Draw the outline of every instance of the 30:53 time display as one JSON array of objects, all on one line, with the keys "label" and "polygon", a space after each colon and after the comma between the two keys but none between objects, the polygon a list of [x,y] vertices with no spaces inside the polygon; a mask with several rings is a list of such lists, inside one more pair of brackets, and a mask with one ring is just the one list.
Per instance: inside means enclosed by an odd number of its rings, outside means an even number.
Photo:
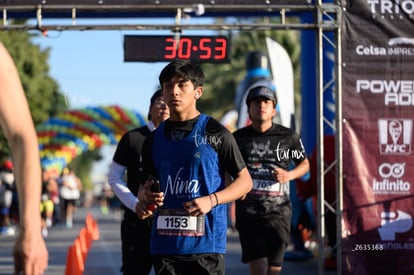
[{"label": "30:53 time display", "polygon": [[191,59],[202,62],[229,62],[230,46],[230,42],[228,38],[224,36],[182,36],[177,39],[173,36],[134,36],[128,35],[124,37],[124,61],[141,61],[146,62],[169,61],[177,58],[182,59]]}]

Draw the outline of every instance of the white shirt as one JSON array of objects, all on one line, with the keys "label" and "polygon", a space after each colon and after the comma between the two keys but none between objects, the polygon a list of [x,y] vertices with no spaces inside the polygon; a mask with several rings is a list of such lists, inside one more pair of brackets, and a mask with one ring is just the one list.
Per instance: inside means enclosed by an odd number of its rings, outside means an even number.
[{"label": "white shirt", "polygon": [[[136,206],[139,201],[137,197],[137,194],[133,194],[127,186],[127,184],[124,180],[124,178],[127,168],[124,166],[114,161],[110,165],[108,177],[108,181],[113,191],[122,203],[128,208],[135,213]],[[147,125],[148,128],[151,132],[155,130],[155,125],[150,120]]]}]

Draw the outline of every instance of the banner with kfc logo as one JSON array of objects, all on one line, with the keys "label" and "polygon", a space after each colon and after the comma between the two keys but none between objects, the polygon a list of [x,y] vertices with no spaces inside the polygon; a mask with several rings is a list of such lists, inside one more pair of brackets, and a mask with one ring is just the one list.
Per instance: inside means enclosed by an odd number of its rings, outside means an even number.
[{"label": "banner with kfc logo", "polygon": [[413,151],[414,89],[414,0],[357,0],[348,1],[344,15],[342,44],[343,60],[343,191],[344,197],[343,228],[343,274],[369,275],[374,274],[414,274],[414,155]]}]

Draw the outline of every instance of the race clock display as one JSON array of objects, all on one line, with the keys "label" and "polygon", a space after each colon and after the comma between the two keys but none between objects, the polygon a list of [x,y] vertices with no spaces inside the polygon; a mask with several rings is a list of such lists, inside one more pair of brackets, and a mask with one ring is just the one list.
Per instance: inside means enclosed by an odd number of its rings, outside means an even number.
[{"label": "race clock display", "polygon": [[225,62],[229,62],[230,48],[230,42],[228,38],[224,36],[180,36],[178,39],[173,36],[138,36],[126,35],[124,38],[124,60],[134,62],[148,62],[169,61],[175,59],[190,59],[201,62],[210,62],[214,63]]}]

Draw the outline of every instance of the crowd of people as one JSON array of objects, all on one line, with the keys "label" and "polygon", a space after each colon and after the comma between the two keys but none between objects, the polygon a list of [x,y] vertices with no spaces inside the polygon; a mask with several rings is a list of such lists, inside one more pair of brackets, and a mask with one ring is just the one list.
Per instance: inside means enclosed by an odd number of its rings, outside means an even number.
[{"label": "crowd of people", "polygon": [[74,171],[65,167],[60,175],[53,171],[47,170],[43,170],[42,175],[42,196],[41,205],[42,227],[42,233],[44,237],[47,237],[49,228],[54,225],[60,225],[63,227],[70,229],[73,225],[73,214],[80,202],[83,186],[80,180],[76,175]]},{"label": "crowd of people", "polygon": [[[120,227],[122,242],[122,274],[149,274],[152,268],[158,274],[224,274],[225,268],[224,258],[228,226],[228,205],[235,206],[234,224],[229,225],[238,232],[242,253],[241,262],[248,264],[251,275],[277,275],[281,273],[285,253],[291,238],[292,207],[289,195],[289,182],[299,178],[309,172],[309,162],[299,135],[293,130],[275,123],[277,98],[274,86],[268,81],[257,81],[247,89],[246,105],[251,124],[232,133],[218,121],[197,109],[197,102],[205,92],[203,86],[205,78],[202,68],[190,60],[176,59],[165,66],[159,76],[160,89],[155,92],[151,99],[148,112],[148,124],[124,134],[118,144],[109,170],[108,183],[111,191],[123,206],[124,212]],[[16,272],[25,270],[24,274],[42,274],[47,267],[47,251],[44,241],[50,227],[59,223],[68,228],[73,226],[73,214],[80,199],[82,184],[72,170],[65,168],[61,175],[57,175],[40,169],[37,149],[33,149],[34,156],[31,160],[39,171],[27,174],[30,165],[21,164],[25,155],[31,155],[25,146],[20,153],[16,146],[11,146],[14,151],[13,158],[14,166],[8,168],[15,179],[2,176],[0,194],[5,190],[11,191],[2,202],[0,226],[11,225],[10,213],[17,213],[19,224],[23,229],[30,223],[30,228],[38,228],[33,231],[20,230],[14,253]],[[12,189],[16,191],[19,210],[12,211],[13,193]],[[7,134],[12,126],[3,117],[0,121]],[[40,208],[39,220],[29,207],[37,204]],[[7,108],[0,103],[1,115],[7,118]],[[0,87],[8,85],[1,76],[4,72],[0,71]],[[28,188],[39,195],[28,198]],[[36,243],[41,249],[35,253],[32,249]],[[30,142],[37,142],[35,135]],[[29,115],[23,124],[31,120]],[[2,49],[1,54],[6,55],[6,50]],[[30,183],[22,175],[30,178]],[[39,182],[34,180],[39,175]]]},{"label": "crowd of people", "polygon": [[[41,182],[41,198],[39,203],[41,220],[41,230],[43,237],[47,237],[49,228],[57,225],[71,229],[73,224],[73,214],[80,202],[81,197],[82,185],[81,181],[74,173],[65,167],[61,175],[57,175],[54,171],[42,169]],[[14,235],[20,223],[20,218],[18,209],[19,205],[18,194],[14,177],[13,164],[11,160],[6,160],[0,167],[0,206],[1,210],[0,217],[0,235]]]}]

